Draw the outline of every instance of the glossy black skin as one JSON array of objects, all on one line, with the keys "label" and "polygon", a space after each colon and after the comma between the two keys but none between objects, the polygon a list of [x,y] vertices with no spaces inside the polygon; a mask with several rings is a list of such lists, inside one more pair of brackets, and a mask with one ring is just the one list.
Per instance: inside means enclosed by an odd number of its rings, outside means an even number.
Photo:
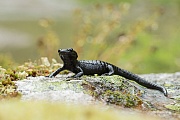
[{"label": "glossy black skin", "polygon": [[54,77],[60,72],[64,70],[68,70],[74,73],[75,73],[75,75],[71,77],[77,78],[82,76],[83,75],[92,75],[96,74],[101,75],[109,75],[107,76],[114,75],[119,75],[130,80],[132,80],[143,86],[147,88],[161,91],[166,97],[167,95],[167,90],[163,87],[156,84],[151,83],[145,80],[137,75],[125,70],[118,67],[116,67],[116,66],[106,62],[98,60],[77,60],[78,56],[76,52],[71,48],[67,48],[69,49],[59,49],[58,51],[59,55],[62,60],[64,64],[62,68],[57,69],[56,71],[49,75],[50,79],[52,77]]}]

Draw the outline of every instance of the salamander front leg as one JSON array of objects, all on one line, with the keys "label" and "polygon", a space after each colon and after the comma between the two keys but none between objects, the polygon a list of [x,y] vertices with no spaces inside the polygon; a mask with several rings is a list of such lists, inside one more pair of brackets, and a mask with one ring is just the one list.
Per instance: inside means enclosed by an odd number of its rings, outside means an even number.
[{"label": "salamander front leg", "polygon": [[48,76],[50,78],[54,77],[62,71],[64,70],[64,68],[60,68],[58,69],[52,73]]}]

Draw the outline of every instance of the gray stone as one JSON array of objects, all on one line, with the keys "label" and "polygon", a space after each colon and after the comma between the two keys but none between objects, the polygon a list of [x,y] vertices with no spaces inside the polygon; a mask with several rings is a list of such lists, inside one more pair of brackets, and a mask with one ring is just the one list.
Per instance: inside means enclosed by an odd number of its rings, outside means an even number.
[{"label": "gray stone", "polygon": [[[72,73],[71,73],[67,75],[58,75],[57,77],[53,78],[47,78],[42,76],[38,77],[28,77],[28,78],[24,80],[16,81],[17,87],[18,85],[18,89],[22,94],[22,100],[45,100],[54,102],[55,101],[71,103],[79,104],[77,103],[86,104],[93,104],[97,102],[98,102],[92,95],[88,94],[87,93],[87,92],[82,85],[84,80],[87,81],[97,84],[99,80],[100,82],[100,77],[96,76],[90,77],[86,76],[79,79],[67,79],[67,77],[72,75]],[[168,92],[168,98],[164,96],[160,91],[147,89],[135,83],[125,79],[131,86],[129,87],[130,93],[135,94],[136,94],[137,90],[143,91],[141,98],[146,101],[157,105],[161,107],[167,104],[173,103],[176,97],[180,95],[180,73],[174,73],[172,74],[168,73],[169,74],[165,73],[161,74],[153,74],[139,75],[144,78],[148,81],[161,85],[166,87]],[[115,78],[107,76],[102,79],[104,80],[108,79],[112,82],[111,83],[107,82],[105,86],[115,87],[111,89],[116,89],[119,87],[115,85],[120,83],[113,81]],[[99,85],[95,85],[100,89],[101,89],[100,83]],[[109,84],[113,84],[114,85],[109,85]],[[166,85],[169,84],[171,85]],[[134,88],[132,87],[135,86]]]}]

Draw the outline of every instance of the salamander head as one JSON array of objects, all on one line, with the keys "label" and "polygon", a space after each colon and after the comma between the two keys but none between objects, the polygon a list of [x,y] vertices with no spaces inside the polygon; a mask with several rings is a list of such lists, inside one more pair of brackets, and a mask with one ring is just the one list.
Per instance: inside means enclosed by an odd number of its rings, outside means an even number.
[{"label": "salamander head", "polygon": [[76,51],[75,51],[71,48],[67,48],[69,49],[59,49],[58,51],[59,55],[63,61],[66,60],[77,60],[78,56]]}]

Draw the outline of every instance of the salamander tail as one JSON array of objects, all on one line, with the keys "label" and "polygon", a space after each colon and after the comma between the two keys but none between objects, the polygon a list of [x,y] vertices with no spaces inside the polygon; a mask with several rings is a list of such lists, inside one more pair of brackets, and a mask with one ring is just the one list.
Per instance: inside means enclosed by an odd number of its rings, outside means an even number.
[{"label": "salamander tail", "polygon": [[130,80],[132,80],[145,87],[149,89],[159,90],[161,92],[166,96],[168,96],[167,90],[163,87],[153,83],[149,82],[142,78],[137,75],[125,70],[120,68],[116,68],[118,72],[117,74],[126,78]]}]

